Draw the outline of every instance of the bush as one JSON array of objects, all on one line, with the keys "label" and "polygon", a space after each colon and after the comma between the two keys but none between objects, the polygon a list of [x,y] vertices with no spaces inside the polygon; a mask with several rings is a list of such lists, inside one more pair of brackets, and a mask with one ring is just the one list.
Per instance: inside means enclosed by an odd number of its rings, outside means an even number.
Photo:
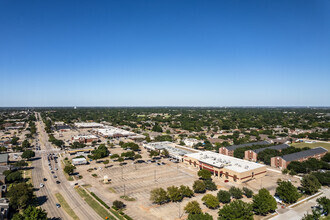
[{"label": "bush", "polygon": [[189,214],[200,214],[202,213],[199,203],[196,201],[192,201],[188,203],[184,208],[185,211]]},{"label": "bush", "polygon": [[202,200],[208,208],[214,209],[218,207],[219,206],[219,202],[217,198],[218,197],[216,197],[211,194],[205,194],[207,195],[203,196]]},{"label": "bush", "polygon": [[194,194],[193,190],[192,190],[187,186],[181,185],[180,188],[180,190],[182,197],[186,197],[190,198],[190,197],[194,196]]},{"label": "bush", "polygon": [[243,187],[243,191],[244,195],[248,198],[251,198],[253,195],[253,191],[247,188],[248,187]]},{"label": "bush", "polygon": [[231,196],[229,192],[224,190],[219,190],[218,194],[217,192],[217,197],[220,202],[223,203],[229,203],[231,200]]},{"label": "bush", "polygon": [[237,199],[241,199],[243,194],[242,190],[236,187],[232,186],[229,190],[229,192],[232,197],[233,198]]},{"label": "bush", "polygon": [[205,181],[197,180],[196,180],[193,185],[193,189],[195,193],[204,193],[206,190],[206,186],[204,182]]},{"label": "bush", "polygon": [[113,206],[112,207],[117,210],[121,209],[125,207],[125,205],[122,201],[116,200],[113,202]]},{"label": "bush", "polygon": [[217,190],[217,186],[215,184],[212,180],[206,180],[204,181],[206,189],[207,190],[213,191]]},{"label": "bush", "polygon": [[156,188],[152,190],[151,189],[150,196],[150,200],[154,203],[158,204],[162,204],[168,202],[169,200],[169,198],[166,191],[162,188]]},{"label": "bush", "polygon": [[172,187],[168,187],[167,190],[167,194],[169,198],[172,202],[176,202],[181,201],[183,197],[181,192],[179,188],[175,186],[170,186]]}]

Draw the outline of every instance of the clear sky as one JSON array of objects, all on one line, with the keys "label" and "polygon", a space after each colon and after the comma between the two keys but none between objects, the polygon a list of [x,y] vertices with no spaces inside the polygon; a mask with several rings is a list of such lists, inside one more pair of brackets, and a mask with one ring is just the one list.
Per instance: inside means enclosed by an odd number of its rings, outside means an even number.
[{"label": "clear sky", "polygon": [[0,0],[0,106],[330,106],[330,0],[240,0],[130,0],[76,0]]}]

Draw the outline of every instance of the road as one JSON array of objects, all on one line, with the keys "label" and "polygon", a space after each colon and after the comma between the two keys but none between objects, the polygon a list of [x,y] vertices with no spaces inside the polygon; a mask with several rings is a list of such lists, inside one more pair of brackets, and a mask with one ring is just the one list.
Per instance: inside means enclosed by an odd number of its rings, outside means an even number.
[{"label": "road", "polygon": [[299,205],[292,208],[288,208],[280,210],[278,210],[276,211],[280,214],[270,219],[273,220],[284,220],[282,219],[289,220],[301,220],[305,213],[306,214],[310,214],[313,212],[312,211],[311,207],[317,205],[316,199],[321,197],[326,196],[328,199],[330,196],[330,189],[326,188],[324,188],[319,191],[323,193],[322,194],[303,203]]},{"label": "road", "polygon": [[[36,157],[41,159],[34,160],[33,163],[32,178],[34,187],[39,188],[40,183],[44,183],[46,186],[40,189],[36,192],[42,207],[48,212],[50,218],[55,219],[72,219],[64,211],[62,208],[56,208],[57,201],[54,195],[58,192],[61,193],[69,205],[74,211],[81,220],[100,219],[102,218],[80,197],[73,187],[74,183],[68,181],[64,175],[63,171],[62,164],[59,157],[57,164],[54,160],[50,160],[52,169],[52,171],[49,169],[47,155],[50,153],[56,153],[61,152],[57,149],[53,148],[52,144],[48,142],[48,135],[45,131],[43,121],[42,123],[40,115],[39,113],[37,119],[39,119],[36,124],[37,126],[39,142],[42,150],[36,152]],[[56,180],[60,181],[60,183],[56,185]],[[43,178],[47,178],[47,181],[43,181]],[[58,177],[54,179],[54,175]],[[56,171],[55,168],[59,168]],[[54,174],[51,173],[53,170]]]}]

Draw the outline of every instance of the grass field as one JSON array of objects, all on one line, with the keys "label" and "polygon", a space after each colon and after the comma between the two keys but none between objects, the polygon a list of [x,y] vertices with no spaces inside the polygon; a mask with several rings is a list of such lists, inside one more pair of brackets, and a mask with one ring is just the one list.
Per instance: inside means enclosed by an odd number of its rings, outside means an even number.
[{"label": "grass field", "polygon": [[90,207],[94,209],[96,213],[104,219],[107,219],[105,218],[116,220],[108,211],[95,200],[83,189],[81,188],[76,188],[76,190],[78,193],[85,201]]},{"label": "grass field", "polygon": [[68,215],[70,216],[75,220],[79,220],[78,216],[75,213],[71,208],[64,198],[60,193],[56,193],[55,195],[58,201]]},{"label": "grass field", "polygon": [[292,146],[299,148],[307,147],[314,148],[318,147],[322,147],[328,150],[329,152],[330,150],[330,143],[325,143],[317,142],[315,143],[293,143]]}]

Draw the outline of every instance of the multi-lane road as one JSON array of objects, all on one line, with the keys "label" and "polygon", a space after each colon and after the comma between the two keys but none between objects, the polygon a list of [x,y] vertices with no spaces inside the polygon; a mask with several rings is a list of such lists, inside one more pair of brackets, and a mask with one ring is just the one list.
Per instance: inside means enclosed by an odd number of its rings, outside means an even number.
[{"label": "multi-lane road", "polygon": [[[61,193],[69,205],[81,220],[101,219],[99,215],[78,195],[74,188],[74,182],[69,182],[64,175],[60,156],[56,164],[55,160],[50,160],[52,170],[49,169],[48,162],[48,155],[51,153],[57,154],[61,151],[53,147],[51,143],[48,142],[48,136],[45,131],[43,122],[41,120],[40,114],[37,114],[37,122],[36,124],[38,132],[38,139],[41,149],[40,151],[36,151],[36,158],[31,165],[35,168],[32,171],[32,179],[34,187],[40,189],[35,192],[42,208],[44,208],[48,213],[48,217],[52,219],[71,219],[61,207],[57,209],[56,205],[57,201],[55,197],[55,193]],[[44,187],[40,188],[40,183],[44,183]],[[57,180],[61,183],[56,183]],[[47,180],[43,181],[45,177]]]}]

